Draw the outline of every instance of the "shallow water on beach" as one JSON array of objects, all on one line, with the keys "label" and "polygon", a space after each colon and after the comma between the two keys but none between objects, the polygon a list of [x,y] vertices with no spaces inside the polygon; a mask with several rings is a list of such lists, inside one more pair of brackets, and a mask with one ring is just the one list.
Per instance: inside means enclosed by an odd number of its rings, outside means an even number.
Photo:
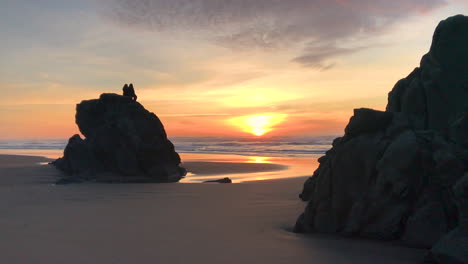
[{"label": "shallow water on beach", "polygon": [[[202,182],[208,180],[214,180],[229,177],[235,183],[250,181],[254,181],[278,179],[311,176],[313,172],[318,166],[317,157],[276,157],[254,156],[229,155],[211,154],[202,154],[180,153],[183,161],[182,166],[185,166],[189,172],[185,178],[180,181],[184,183],[193,183]],[[190,169],[194,167],[192,164],[198,165],[202,163],[198,171]]]},{"label": "shallow water on beach", "polygon": [[62,156],[63,156],[63,149],[0,149],[0,154],[15,155],[37,156],[46,157],[52,159],[56,159]]}]

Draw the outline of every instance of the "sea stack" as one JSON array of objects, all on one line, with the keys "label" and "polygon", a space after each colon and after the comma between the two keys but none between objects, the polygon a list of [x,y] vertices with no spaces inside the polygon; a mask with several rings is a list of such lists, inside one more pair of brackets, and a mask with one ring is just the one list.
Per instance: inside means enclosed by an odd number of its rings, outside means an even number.
[{"label": "sea stack", "polygon": [[309,203],[295,225],[296,232],[328,232],[346,235],[390,240],[397,239],[408,245],[419,247],[432,248],[427,260],[437,263],[468,263],[468,231],[467,227],[468,187],[468,16],[458,15],[440,22],[435,31],[430,51],[422,57],[420,66],[405,78],[397,82],[389,94],[386,112],[363,108],[354,110],[354,115],[345,129],[345,135],[334,140],[332,148],[319,160],[320,165],[311,178],[306,181],[300,197]]},{"label": "sea stack", "polygon": [[76,123],[84,139],[77,135],[71,136],[64,151],[64,156],[51,163],[68,175],[61,182],[89,180],[107,182],[178,182],[186,173],[184,168],[180,167],[181,160],[172,143],[168,139],[163,125],[156,115],[148,111],[139,103],[135,101],[130,97],[113,94],[102,94],[99,99],[86,100],[76,105]]}]

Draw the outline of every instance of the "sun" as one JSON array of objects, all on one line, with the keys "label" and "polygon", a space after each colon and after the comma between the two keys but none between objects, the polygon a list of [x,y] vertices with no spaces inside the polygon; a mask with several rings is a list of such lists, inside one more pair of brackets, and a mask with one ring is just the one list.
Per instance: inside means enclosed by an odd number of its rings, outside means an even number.
[{"label": "sun", "polygon": [[256,128],[252,128],[251,133],[257,136],[261,136],[270,131],[272,130],[270,129],[269,129],[254,127]]},{"label": "sun", "polygon": [[243,131],[252,134],[256,136],[262,136],[271,131],[275,129],[275,126],[281,123],[286,119],[287,115],[285,114],[258,114],[256,115],[251,115],[235,117],[228,120],[230,124],[240,128]]}]

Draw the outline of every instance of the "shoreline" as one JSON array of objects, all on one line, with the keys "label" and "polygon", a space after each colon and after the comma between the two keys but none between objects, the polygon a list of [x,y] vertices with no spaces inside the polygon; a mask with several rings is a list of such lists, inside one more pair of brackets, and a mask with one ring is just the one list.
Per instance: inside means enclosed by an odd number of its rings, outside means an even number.
[{"label": "shoreline", "polygon": [[[238,183],[250,181],[257,181],[287,178],[308,177],[311,175],[318,165],[316,159],[311,157],[272,157],[248,156],[229,154],[180,153],[182,161],[181,166],[187,169],[187,175],[178,182],[183,183],[202,183],[207,180],[214,180],[229,177],[234,183]],[[47,165],[43,162],[49,162],[54,160],[54,158],[36,155],[41,153],[38,151],[35,156],[30,155],[10,154],[0,154],[0,166],[15,166],[14,164],[22,164],[21,161],[37,160],[38,165]],[[1,161],[9,159],[11,164],[9,165]]]}]

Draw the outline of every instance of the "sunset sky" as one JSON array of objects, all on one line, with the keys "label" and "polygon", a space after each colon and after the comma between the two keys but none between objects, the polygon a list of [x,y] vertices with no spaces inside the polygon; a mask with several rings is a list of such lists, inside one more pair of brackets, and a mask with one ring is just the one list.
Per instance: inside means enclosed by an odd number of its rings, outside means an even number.
[{"label": "sunset sky", "polygon": [[121,93],[123,84],[133,82],[140,103],[159,116],[170,136],[239,136],[253,134],[282,136],[341,134],[355,107],[385,108],[388,93],[396,82],[410,73],[430,47],[432,34],[439,21],[449,16],[468,13],[468,1],[458,0],[443,1],[439,0],[416,1],[398,0],[329,0],[136,0],[2,0],[0,6],[0,92],[0,138],[66,138],[79,131],[74,123],[75,105],[84,99],[96,98],[103,92]]}]

